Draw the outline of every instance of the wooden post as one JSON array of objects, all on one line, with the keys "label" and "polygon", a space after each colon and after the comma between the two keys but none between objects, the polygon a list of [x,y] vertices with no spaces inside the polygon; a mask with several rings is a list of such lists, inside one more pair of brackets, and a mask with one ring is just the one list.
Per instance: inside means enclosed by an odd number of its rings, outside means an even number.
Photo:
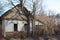
[{"label": "wooden post", "polygon": [[5,22],[4,24],[5,20],[2,20],[2,34],[5,38],[6,37],[5,28]]}]

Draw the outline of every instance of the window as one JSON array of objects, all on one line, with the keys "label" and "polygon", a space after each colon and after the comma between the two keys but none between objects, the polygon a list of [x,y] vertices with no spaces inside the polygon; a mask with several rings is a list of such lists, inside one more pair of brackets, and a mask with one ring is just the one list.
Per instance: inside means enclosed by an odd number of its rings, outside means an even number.
[{"label": "window", "polygon": [[24,25],[25,31],[27,31],[27,28],[28,24],[26,24]]},{"label": "window", "polygon": [[17,31],[17,24],[14,24],[14,31]]}]

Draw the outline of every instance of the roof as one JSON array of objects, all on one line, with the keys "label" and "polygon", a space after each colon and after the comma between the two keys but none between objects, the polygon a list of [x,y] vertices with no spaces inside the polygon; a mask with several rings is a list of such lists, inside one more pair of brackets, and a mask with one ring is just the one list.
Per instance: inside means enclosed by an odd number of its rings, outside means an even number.
[{"label": "roof", "polygon": [[[1,17],[3,19],[4,19],[4,15],[5,16],[9,19],[11,15],[13,14],[18,11],[15,9],[21,6],[19,3],[18,5],[17,5],[3,14]],[[18,17],[14,18],[16,19],[16,18],[21,19],[25,19],[27,18],[23,15],[20,15],[20,18],[18,14],[14,16],[16,16],[18,15]],[[23,5],[23,9],[27,14],[28,11]],[[7,16],[11,11],[12,14],[10,14],[10,16],[7,17]],[[12,13],[12,12],[13,12],[14,13]],[[13,17],[12,18],[13,20]],[[8,18],[8,17],[9,17],[9,18]]]},{"label": "roof", "polygon": [[12,2],[15,6],[21,2],[18,0],[0,0],[0,6],[1,4],[0,9],[0,17],[2,15],[7,11],[13,8],[14,6],[10,3]]}]

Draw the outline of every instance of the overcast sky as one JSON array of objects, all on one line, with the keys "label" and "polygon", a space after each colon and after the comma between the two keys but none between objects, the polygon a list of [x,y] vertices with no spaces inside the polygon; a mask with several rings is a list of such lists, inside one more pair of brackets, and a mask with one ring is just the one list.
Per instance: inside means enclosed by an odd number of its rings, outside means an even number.
[{"label": "overcast sky", "polygon": [[49,10],[56,11],[54,12],[60,13],[60,0],[44,0],[46,8],[44,9],[48,11]]}]

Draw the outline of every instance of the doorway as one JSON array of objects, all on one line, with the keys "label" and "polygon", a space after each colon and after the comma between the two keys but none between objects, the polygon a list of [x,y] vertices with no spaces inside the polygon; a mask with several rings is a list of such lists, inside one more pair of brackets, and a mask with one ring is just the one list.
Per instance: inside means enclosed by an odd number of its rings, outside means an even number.
[{"label": "doorway", "polygon": [[14,24],[14,31],[18,31],[17,30],[18,25],[16,24]]}]

